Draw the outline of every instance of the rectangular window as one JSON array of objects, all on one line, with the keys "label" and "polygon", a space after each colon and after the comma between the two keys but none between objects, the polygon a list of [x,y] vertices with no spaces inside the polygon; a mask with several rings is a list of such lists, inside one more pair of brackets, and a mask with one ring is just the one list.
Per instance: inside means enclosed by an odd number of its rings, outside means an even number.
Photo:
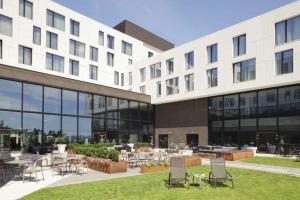
[{"label": "rectangular window", "polygon": [[58,48],[58,35],[54,33],[47,31],[46,34],[46,46],[49,48],[57,50]]},{"label": "rectangular window", "polygon": [[79,76],[79,61],[74,60],[70,59],[69,62],[69,74],[75,76]]},{"label": "rectangular window", "polygon": [[161,62],[151,65],[150,66],[150,79],[158,78],[161,77]]},{"label": "rectangular window", "polygon": [[0,14],[0,33],[7,36],[12,36],[12,20],[13,22],[12,18],[5,16]]},{"label": "rectangular window", "polygon": [[277,75],[289,73],[292,73],[293,71],[293,49],[285,51],[276,53],[275,56],[276,63]]},{"label": "rectangular window", "polygon": [[46,53],[46,69],[59,72],[64,72],[64,57],[60,56],[54,54]]},{"label": "rectangular window", "polygon": [[121,86],[124,86],[124,73],[121,73]]},{"label": "rectangular window", "polygon": [[90,60],[93,61],[98,62],[98,48],[97,48],[90,46]]},{"label": "rectangular window", "polygon": [[130,56],[132,56],[132,44],[128,43],[129,42],[122,41],[122,53],[126,54]]},{"label": "rectangular window", "polygon": [[19,15],[25,17],[29,19],[32,19],[33,15],[33,6],[32,2],[31,2],[24,0],[19,0]]},{"label": "rectangular window", "polygon": [[103,46],[104,44],[104,32],[100,31],[99,32],[98,37],[98,41],[99,45]]},{"label": "rectangular window", "polygon": [[31,65],[32,65],[32,49],[30,48],[19,45],[19,56],[18,60],[20,64]]},{"label": "rectangular window", "polygon": [[3,51],[3,45],[2,47],[3,43],[2,45],[2,40],[0,40],[0,59],[2,59],[2,51],[3,53],[2,49]]},{"label": "rectangular window", "polygon": [[142,86],[140,86],[140,93],[145,94],[146,90],[146,86],[144,85]]},{"label": "rectangular window", "polygon": [[160,81],[156,83],[157,89],[157,97],[160,97],[161,95],[161,82]]},{"label": "rectangular window", "polygon": [[233,64],[234,81],[235,83],[240,82],[251,80],[254,80],[256,77],[256,60],[254,59],[250,59],[245,61],[244,61]]},{"label": "rectangular window", "polygon": [[148,58],[152,57],[153,55],[153,53],[149,51],[148,52]]},{"label": "rectangular window", "polygon": [[71,55],[78,56],[84,58],[85,58],[85,44],[74,40],[70,39],[70,43],[69,52]]},{"label": "rectangular window", "polygon": [[131,86],[132,86],[132,72],[129,72],[128,77],[128,85]]},{"label": "rectangular window", "polygon": [[212,63],[217,62],[218,58],[218,48],[217,44],[214,44],[209,46],[208,45],[207,49],[208,63]]},{"label": "rectangular window", "polygon": [[114,64],[114,54],[113,54],[109,52],[107,52],[107,64],[108,66],[112,66],[113,68]]},{"label": "rectangular window", "polygon": [[33,43],[39,45],[41,45],[41,28],[34,26],[33,27]]},{"label": "rectangular window", "polygon": [[0,7],[2,10],[3,6],[3,0],[0,0]]},{"label": "rectangular window", "polygon": [[293,41],[299,39],[300,39],[300,16],[297,16],[292,18],[276,23],[275,26],[275,44],[278,45]]},{"label": "rectangular window", "polygon": [[65,18],[64,16],[52,11],[47,9],[47,25],[49,26],[57,29],[63,31],[65,30]]},{"label": "rectangular window", "polygon": [[246,54],[246,34],[242,35],[241,35],[233,38],[233,51],[234,57],[235,57]]},{"label": "rectangular window", "polygon": [[110,35],[107,35],[107,47],[111,49],[114,49],[114,37]]},{"label": "rectangular window", "polygon": [[179,80],[178,82],[179,78],[177,77],[175,78],[174,78],[166,80],[166,93],[167,95],[178,94],[179,92]]},{"label": "rectangular window", "polygon": [[70,19],[70,34],[74,35],[79,37],[80,27],[80,23],[74,20]]},{"label": "rectangular window", "polygon": [[185,65],[186,69],[190,69],[194,67],[194,52],[188,52],[190,53],[186,53],[185,56]]},{"label": "rectangular window", "polygon": [[218,84],[218,77],[217,68],[215,68],[207,70],[207,75],[208,85],[209,89],[211,87],[216,87]]},{"label": "rectangular window", "polygon": [[188,74],[190,75],[185,75],[185,84],[186,92],[193,91],[194,89],[194,74]]},{"label": "rectangular window", "polygon": [[174,71],[174,59],[173,58],[171,59],[166,60],[166,71],[168,75],[172,74]]},{"label": "rectangular window", "polygon": [[114,74],[114,85],[119,85],[119,72],[115,71]]},{"label": "rectangular window", "polygon": [[88,77],[92,80],[97,80],[98,78],[98,67],[93,65],[90,65],[89,68],[90,73],[89,74],[90,77]]},{"label": "rectangular window", "polygon": [[140,82],[144,82],[146,79],[146,68],[141,68],[140,71]]},{"label": "rectangular window", "polygon": [[132,65],[133,61],[132,59],[128,59],[128,65]]}]

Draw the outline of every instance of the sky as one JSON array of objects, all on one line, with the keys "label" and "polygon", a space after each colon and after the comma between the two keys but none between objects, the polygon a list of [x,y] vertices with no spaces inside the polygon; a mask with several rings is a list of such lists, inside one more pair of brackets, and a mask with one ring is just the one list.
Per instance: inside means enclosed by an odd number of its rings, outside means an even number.
[{"label": "sky", "polygon": [[256,16],[295,1],[296,0],[53,0],[65,6],[107,25],[112,27],[125,19],[133,22],[144,28],[173,43],[177,46],[184,43],[198,38]]}]

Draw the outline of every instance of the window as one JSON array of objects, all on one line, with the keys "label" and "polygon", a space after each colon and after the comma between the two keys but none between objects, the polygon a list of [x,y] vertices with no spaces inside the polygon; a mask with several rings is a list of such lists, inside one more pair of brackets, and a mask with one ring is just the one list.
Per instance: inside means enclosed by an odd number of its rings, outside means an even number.
[{"label": "window", "polygon": [[46,36],[46,46],[49,48],[57,50],[58,46],[58,35],[54,33],[47,31]]},{"label": "window", "polygon": [[32,2],[31,2],[24,0],[19,0],[19,15],[25,17],[29,19],[32,19],[33,15],[33,6]]},{"label": "window", "polygon": [[277,75],[289,73],[292,73],[293,71],[293,50],[286,50],[288,51],[279,52],[275,54],[276,65]]},{"label": "window", "polygon": [[107,35],[107,47],[111,49],[114,49],[114,37],[110,35]]},{"label": "window", "polygon": [[20,64],[31,65],[32,65],[32,49],[30,48],[19,45],[19,57],[18,59]]},{"label": "window", "polygon": [[174,71],[174,59],[173,58],[171,59],[166,60],[166,71],[168,75],[172,74]]},{"label": "window", "polygon": [[178,77],[174,78],[166,80],[166,93],[167,95],[178,94],[179,92]]},{"label": "window", "polygon": [[98,62],[98,48],[97,48],[90,46],[90,60],[93,61]]},{"label": "window", "polygon": [[161,82],[160,81],[156,83],[157,89],[157,97],[160,97],[161,95]]},{"label": "window", "polygon": [[141,68],[140,71],[140,82],[144,82],[146,79],[146,68]]},{"label": "window", "polygon": [[161,64],[160,62],[152,65],[150,65],[150,79],[158,78],[161,77]]},{"label": "window", "polygon": [[132,59],[128,59],[128,65],[132,65],[133,62]]},{"label": "window", "polygon": [[119,72],[115,71],[114,74],[114,85],[119,85]]},{"label": "window", "polygon": [[121,73],[121,86],[124,86],[124,73]]},{"label": "window", "polygon": [[0,0],[0,7],[2,10],[3,6],[3,0]]},{"label": "window", "polygon": [[214,44],[209,46],[208,45],[207,49],[208,63],[212,63],[217,62],[218,58],[218,48],[217,44]]},{"label": "window", "polygon": [[153,56],[153,52],[148,51],[148,58]]},{"label": "window", "polygon": [[69,73],[70,75],[79,76],[79,61],[74,60],[70,59],[69,62]]},{"label": "window", "polygon": [[234,57],[235,57],[246,54],[246,34],[242,35],[241,35],[233,38],[233,51]]},{"label": "window", "polygon": [[215,69],[211,69],[207,70],[207,75],[208,85],[209,89],[211,87],[216,87],[218,85],[217,68],[213,68]]},{"label": "window", "polygon": [[252,59],[248,60],[233,64],[234,80],[235,84],[237,82],[241,82],[250,80],[254,80],[256,77],[256,61],[255,59]]},{"label": "window", "polygon": [[85,58],[85,44],[74,40],[70,39],[70,45],[69,49],[70,47],[69,51],[71,55],[78,56],[84,58]]},{"label": "window", "polygon": [[7,36],[12,36],[12,18],[5,16],[0,14],[0,33]]},{"label": "window", "polygon": [[33,27],[33,43],[39,45],[41,45],[41,28],[34,26]]},{"label": "window", "polygon": [[80,23],[74,20],[70,19],[70,34],[77,36],[79,36],[80,28]]},{"label": "window", "polygon": [[107,52],[107,64],[108,66],[112,66],[113,68],[114,64],[114,54],[113,54],[109,52]]},{"label": "window", "polygon": [[2,40],[0,40],[0,59],[2,59],[2,50],[3,48],[2,44]]},{"label": "window", "polygon": [[186,53],[185,56],[185,65],[186,69],[190,69],[194,67],[194,52],[188,52],[190,53]]},{"label": "window", "polygon": [[64,57],[60,56],[54,54],[46,53],[46,69],[59,72],[64,72]]},{"label": "window", "polygon": [[104,32],[100,31],[99,32],[98,37],[98,41],[99,45],[103,46],[104,44]]},{"label": "window", "polygon": [[89,72],[90,76],[89,78],[92,80],[97,80],[98,78],[98,67],[93,65],[90,65],[89,68],[90,74]]},{"label": "window", "polygon": [[146,86],[144,85],[142,86],[140,86],[140,93],[145,94],[146,90]]},{"label": "window", "polygon": [[57,29],[63,31],[65,30],[65,18],[64,16],[50,10],[47,10],[47,25],[49,26]]},{"label": "window", "polygon": [[275,24],[275,44],[278,45],[293,41],[299,39],[300,39],[300,16],[296,16],[287,20],[279,22]]},{"label": "window", "polygon": [[128,85],[131,86],[132,86],[132,72],[129,72],[128,77]]},{"label": "window", "polygon": [[132,44],[128,43],[129,42],[122,41],[122,53],[126,54],[130,56],[132,56]]},{"label": "window", "polygon": [[185,75],[185,84],[186,92],[193,91],[194,89],[194,74],[188,74],[190,75]]}]

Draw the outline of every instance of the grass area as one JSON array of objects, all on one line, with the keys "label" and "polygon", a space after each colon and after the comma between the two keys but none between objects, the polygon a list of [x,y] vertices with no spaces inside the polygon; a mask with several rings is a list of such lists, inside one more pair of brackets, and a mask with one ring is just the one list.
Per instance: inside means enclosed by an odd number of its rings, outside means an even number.
[{"label": "grass area", "polygon": [[[146,200],[159,199],[166,200],[170,199],[174,200],[185,199],[204,199],[208,200],[212,199],[217,200],[263,200],[267,199],[278,200],[300,199],[300,178],[283,175],[274,174],[255,171],[236,169],[230,168],[229,171],[236,179],[235,188],[231,189],[229,181],[227,185],[221,185],[216,188],[214,188],[208,184],[206,188],[201,189],[195,188],[176,188],[168,189],[164,183],[168,176],[168,173],[157,173],[125,178],[73,185],[43,189],[33,193],[23,198],[24,200],[37,199],[65,199],[101,199],[136,200],[141,199]],[[199,167],[194,167],[189,169],[189,174],[198,173],[203,173],[208,174],[209,169],[206,165]]]},{"label": "grass area", "polygon": [[254,163],[259,164],[271,165],[275,166],[279,166],[295,168],[300,168],[300,162],[296,162],[294,159],[282,158],[264,157],[255,157],[253,158],[242,160],[242,162]]}]

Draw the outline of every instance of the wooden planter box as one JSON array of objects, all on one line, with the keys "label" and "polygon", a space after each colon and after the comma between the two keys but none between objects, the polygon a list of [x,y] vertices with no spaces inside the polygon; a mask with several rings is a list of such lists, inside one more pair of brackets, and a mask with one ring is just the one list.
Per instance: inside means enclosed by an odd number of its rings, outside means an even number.
[{"label": "wooden planter box", "polygon": [[251,158],[255,155],[254,154],[252,150],[239,150],[241,151],[236,151],[223,153],[223,159],[229,161],[241,160],[242,159]]},{"label": "wooden planter box", "polygon": [[152,151],[152,147],[140,147],[136,149],[136,152],[148,152]]},{"label": "wooden planter box", "polygon": [[94,161],[96,162],[90,161],[88,159],[88,166],[89,168],[94,170],[103,172],[111,174],[112,173],[128,172],[127,171],[127,161],[119,161],[117,162],[111,161],[108,163],[104,165],[99,163],[100,162]]},{"label": "wooden planter box", "polygon": [[159,165],[150,166],[148,165],[142,165],[141,167],[141,171],[139,172],[144,173],[149,173],[160,172],[167,171],[169,170],[169,166]]},{"label": "wooden planter box", "polygon": [[201,157],[196,156],[193,156],[189,157],[184,157],[185,162],[185,166],[188,167],[201,165]]}]

